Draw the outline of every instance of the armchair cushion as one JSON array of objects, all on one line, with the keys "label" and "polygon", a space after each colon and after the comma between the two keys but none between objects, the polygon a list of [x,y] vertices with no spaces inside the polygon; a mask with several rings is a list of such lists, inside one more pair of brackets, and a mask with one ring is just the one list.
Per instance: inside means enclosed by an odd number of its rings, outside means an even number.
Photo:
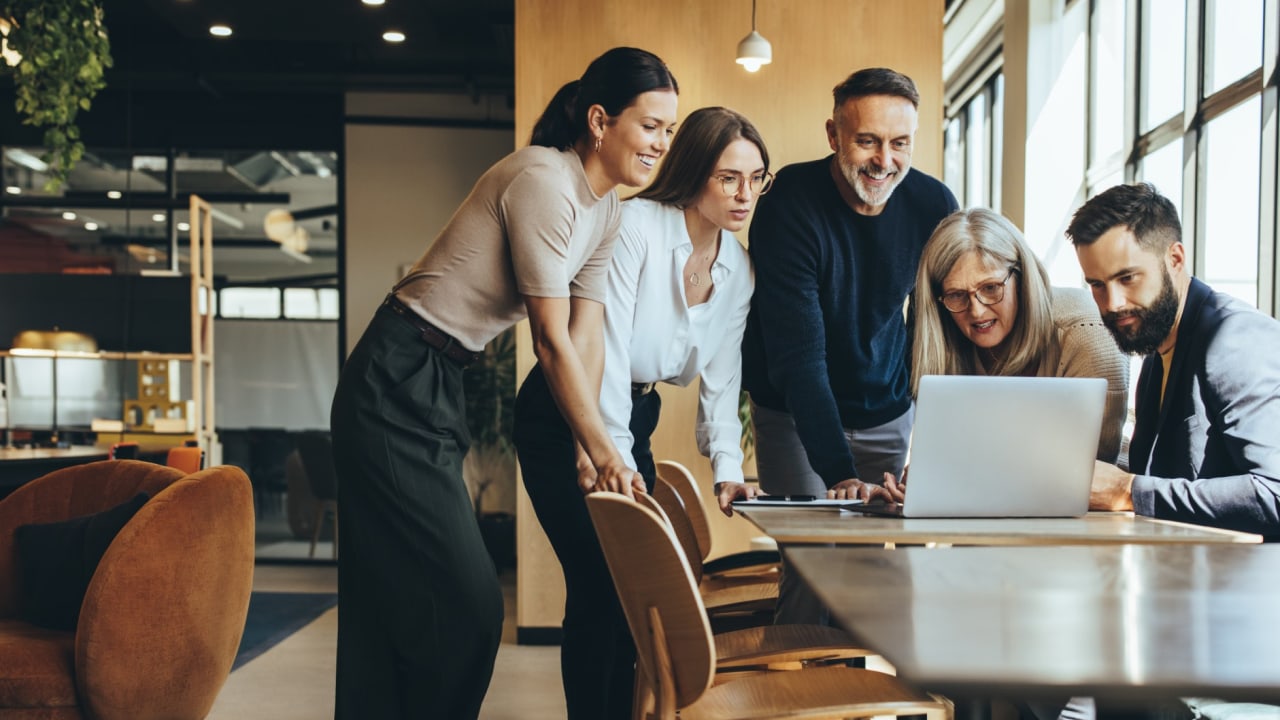
[{"label": "armchair cushion", "polygon": [[129,500],[101,512],[56,522],[20,525],[15,532],[22,582],[21,611],[23,619],[35,625],[56,630],[75,631],[83,598],[100,560],[115,537],[149,498],[145,493],[140,493]]}]

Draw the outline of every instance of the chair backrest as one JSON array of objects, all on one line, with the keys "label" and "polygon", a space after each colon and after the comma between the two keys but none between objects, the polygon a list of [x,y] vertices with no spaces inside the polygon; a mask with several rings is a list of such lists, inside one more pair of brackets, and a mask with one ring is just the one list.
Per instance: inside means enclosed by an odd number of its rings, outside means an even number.
[{"label": "chair backrest", "polygon": [[81,610],[75,645],[77,689],[86,716],[107,720],[146,717],[205,717],[229,674],[243,632],[252,585],[254,562],[254,515],[251,484],[244,472],[233,466],[219,466],[184,476],[154,496],[116,536],[100,563],[87,590]]},{"label": "chair backrest", "polygon": [[693,524],[690,519],[685,504],[674,488],[663,477],[658,476],[653,489],[652,498],[662,509],[670,527],[673,531],[689,563],[696,583],[700,583],[703,575],[703,563]]},{"label": "chair backrest", "polygon": [[204,452],[200,447],[181,446],[168,449],[165,465],[176,468],[187,474],[195,473],[203,468],[204,458]]},{"label": "chair backrest", "polygon": [[714,677],[716,661],[714,643],[705,609],[686,560],[672,531],[657,514],[620,494],[599,491],[586,496],[586,502],[636,646],[640,668],[654,691],[660,708],[668,701],[680,709],[692,703],[706,691]]},{"label": "chair backrest", "polygon": [[688,468],[678,462],[670,460],[662,460],[655,464],[657,477],[668,482],[680,496],[693,528],[701,553],[700,559],[705,561],[710,555],[712,548],[712,536],[710,524],[696,479]]},{"label": "chair backrest", "polygon": [[294,442],[307,477],[312,493],[317,500],[335,500],[337,496],[337,478],[333,455],[331,434],[323,431],[298,433],[295,437]]}]

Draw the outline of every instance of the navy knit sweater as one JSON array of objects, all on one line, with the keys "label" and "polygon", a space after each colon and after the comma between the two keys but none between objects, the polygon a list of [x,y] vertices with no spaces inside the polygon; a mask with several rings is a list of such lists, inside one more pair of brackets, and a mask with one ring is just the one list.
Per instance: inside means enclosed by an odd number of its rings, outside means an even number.
[{"label": "navy knit sweater", "polygon": [[911,292],[923,246],[938,223],[958,206],[954,196],[940,181],[912,168],[877,216],[859,215],[843,200],[829,171],[833,156],[820,160],[790,165],[779,171],[771,192],[761,198],[751,226],[749,251],[756,271],[756,286],[743,345],[743,385],[757,405],[792,414],[812,468],[830,486],[856,475],[854,462],[842,428],[865,429],[891,421],[909,409],[909,335],[903,316],[904,302]]}]

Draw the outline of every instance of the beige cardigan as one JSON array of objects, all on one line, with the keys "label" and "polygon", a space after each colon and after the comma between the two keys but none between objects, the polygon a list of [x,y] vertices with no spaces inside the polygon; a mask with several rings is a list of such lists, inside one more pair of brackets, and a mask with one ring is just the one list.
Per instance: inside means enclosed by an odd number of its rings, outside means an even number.
[{"label": "beige cardigan", "polygon": [[1129,362],[1116,345],[1109,330],[1103,324],[1096,305],[1088,292],[1082,289],[1054,287],[1052,291],[1052,312],[1056,328],[1055,341],[1042,359],[1037,377],[1093,377],[1107,380],[1108,388],[1097,458],[1109,462],[1115,462],[1121,450],[1121,435],[1128,403],[1128,376]]}]

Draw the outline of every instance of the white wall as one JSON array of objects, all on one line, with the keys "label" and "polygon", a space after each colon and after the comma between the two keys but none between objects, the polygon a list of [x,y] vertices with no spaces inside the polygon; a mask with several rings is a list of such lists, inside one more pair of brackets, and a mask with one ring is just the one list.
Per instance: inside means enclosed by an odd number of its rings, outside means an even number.
[{"label": "white wall", "polygon": [[[344,256],[346,285],[343,298],[346,323],[347,353],[353,348],[382,299],[398,279],[403,268],[413,263],[430,245],[484,170],[515,148],[513,130],[351,123],[346,126],[344,157],[346,222]],[[357,106],[363,116],[368,110],[367,97]]]}]

